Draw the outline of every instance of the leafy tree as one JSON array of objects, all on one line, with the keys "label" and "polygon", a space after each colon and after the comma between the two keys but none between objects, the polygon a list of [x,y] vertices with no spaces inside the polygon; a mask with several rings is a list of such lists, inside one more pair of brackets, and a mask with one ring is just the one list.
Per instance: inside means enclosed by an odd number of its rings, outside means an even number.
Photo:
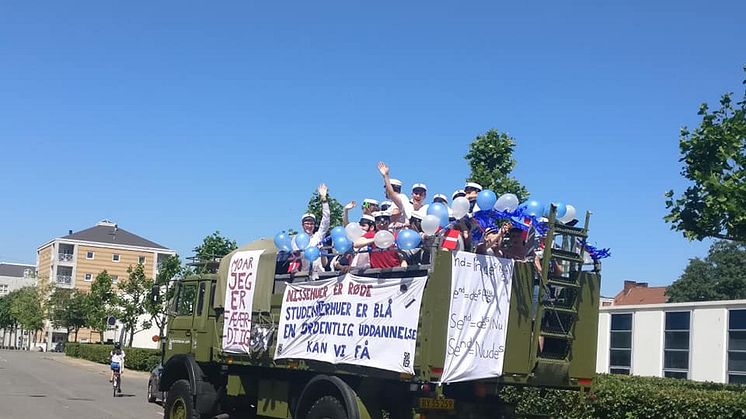
[{"label": "leafy tree", "polygon": [[12,315],[17,321],[20,326],[26,330],[34,333],[43,329],[45,317],[43,311],[42,300],[39,291],[36,287],[25,287],[18,290],[10,305],[10,310]]},{"label": "leafy tree", "polygon": [[105,269],[97,275],[91,286],[91,290],[87,295],[86,313],[87,321],[87,325],[99,333],[100,341],[103,341],[103,334],[107,327],[107,317],[111,315],[119,315],[114,305],[116,301],[116,295],[112,287],[112,279]]},{"label": "leafy tree", "polygon": [[746,298],[746,244],[722,240],[714,243],[709,250],[708,255],[705,259],[696,258],[692,259],[682,275],[667,289],[666,294],[671,302],[681,302],[719,300],[742,299]]},{"label": "leafy tree", "polygon": [[666,208],[671,211],[663,218],[670,224],[673,230],[682,231],[686,238],[699,240],[708,237],[746,242],[746,91],[742,100],[734,105],[731,92],[723,95],[720,100],[720,109],[711,113],[707,104],[701,104],[698,114],[703,117],[700,125],[692,133],[685,127],[681,129],[679,143],[681,157],[684,167],[681,174],[692,183],[681,196],[675,198],[673,190],[666,192]]},{"label": "leafy tree", "polygon": [[147,312],[145,305],[154,282],[151,278],[147,278],[144,272],[143,264],[138,263],[137,265],[127,267],[128,278],[118,284],[118,288],[122,291],[121,295],[117,296],[116,301],[120,314],[120,320],[124,326],[129,332],[128,346],[131,347],[134,334],[142,330],[151,327],[149,322],[143,323],[138,331],[138,319]]},{"label": "leafy tree", "polygon": [[173,282],[179,277],[183,275],[186,271],[182,266],[178,255],[173,255],[164,260],[160,267],[154,284],[160,287],[160,292],[157,300],[153,300],[150,298],[146,298],[145,303],[145,308],[147,312],[151,317],[151,322],[154,322],[159,329],[159,335],[163,336],[167,318],[168,305],[173,296],[174,290]]},{"label": "leafy tree", "polygon": [[238,247],[236,242],[220,235],[219,231],[215,231],[212,235],[206,236],[203,240],[202,244],[194,248],[196,269],[197,273],[216,273],[220,259],[234,250]]},{"label": "leafy tree", "polygon": [[[327,194],[327,198],[330,209],[330,226],[337,226],[342,225],[343,215],[343,207],[339,201]],[[322,202],[318,191],[314,191],[308,203],[307,212],[316,216],[317,226],[322,221]],[[298,225],[300,226],[300,220],[298,220]]]},{"label": "leafy tree", "polygon": [[5,344],[6,338],[6,334],[9,330],[11,333],[11,342],[14,342],[13,337],[13,333],[16,329],[18,324],[17,319],[13,315],[11,311],[12,300],[14,299],[17,294],[17,290],[0,297],[0,327],[3,331],[2,339],[0,342],[0,346]]},{"label": "leafy tree", "polygon": [[77,340],[78,331],[82,327],[86,326],[87,321],[86,310],[86,294],[80,292],[76,290],[64,288],[56,288],[51,295],[49,303],[49,318],[55,327],[63,327],[67,329],[68,336],[73,331],[75,331],[75,340]]},{"label": "leafy tree", "polygon": [[520,202],[524,202],[529,196],[528,190],[510,174],[517,163],[512,155],[516,144],[515,139],[507,134],[491,129],[484,134],[477,136],[471,144],[465,158],[470,166],[471,172],[467,180],[479,183],[485,189],[490,189],[497,194],[514,193],[518,198]]}]

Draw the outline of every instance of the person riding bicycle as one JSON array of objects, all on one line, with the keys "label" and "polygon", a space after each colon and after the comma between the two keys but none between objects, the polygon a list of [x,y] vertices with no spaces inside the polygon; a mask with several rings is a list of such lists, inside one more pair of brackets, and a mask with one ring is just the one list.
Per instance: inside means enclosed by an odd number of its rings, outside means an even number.
[{"label": "person riding bicycle", "polygon": [[121,343],[116,342],[113,349],[110,353],[110,359],[111,375],[110,382],[113,382],[115,372],[117,372],[121,375],[124,369],[124,365],[125,353],[121,347]]}]

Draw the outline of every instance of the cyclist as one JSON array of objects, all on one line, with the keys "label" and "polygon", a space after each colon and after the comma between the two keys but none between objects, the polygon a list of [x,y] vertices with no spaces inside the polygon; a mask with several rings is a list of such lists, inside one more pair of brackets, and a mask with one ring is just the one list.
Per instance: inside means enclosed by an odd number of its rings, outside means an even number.
[{"label": "cyclist", "polygon": [[[113,349],[110,353],[110,359],[111,373],[110,382],[113,382],[115,372],[119,372],[120,377],[124,369],[124,365],[125,353],[121,348],[121,343],[116,342]],[[119,392],[121,392],[121,388],[120,386]]]}]

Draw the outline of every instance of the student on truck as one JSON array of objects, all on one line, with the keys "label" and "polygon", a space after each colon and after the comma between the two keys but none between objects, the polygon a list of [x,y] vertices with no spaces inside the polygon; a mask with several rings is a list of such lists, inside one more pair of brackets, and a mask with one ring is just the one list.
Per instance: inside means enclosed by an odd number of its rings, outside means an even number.
[{"label": "student on truck", "polygon": [[[406,267],[407,263],[395,249],[391,248],[383,250],[376,247],[374,239],[376,231],[368,231],[360,238],[355,241],[354,246],[355,249],[370,247],[370,268],[381,268]],[[375,227],[377,231],[388,230],[391,223],[391,215],[386,212],[381,211],[374,213],[375,223]],[[396,238],[396,233],[392,232],[394,235]]]},{"label": "student on truck", "polygon": [[[323,183],[318,186],[318,193],[322,203],[322,219],[320,224],[317,229],[316,221],[316,216],[310,213],[303,214],[301,218],[301,226],[303,231],[310,236],[310,241],[309,246],[320,246],[330,227],[330,219],[331,213],[327,198],[328,187]],[[313,266],[309,266],[308,260],[302,257],[302,262],[301,271],[307,271],[320,272],[324,270],[320,258],[313,262]]]}]

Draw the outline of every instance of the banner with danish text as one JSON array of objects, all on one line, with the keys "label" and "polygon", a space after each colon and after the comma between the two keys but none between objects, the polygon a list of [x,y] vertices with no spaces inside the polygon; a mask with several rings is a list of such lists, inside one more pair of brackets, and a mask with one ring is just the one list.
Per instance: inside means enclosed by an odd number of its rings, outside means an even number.
[{"label": "banner with danish text", "polygon": [[333,279],[293,284],[287,284],[283,300],[274,359],[304,359],[328,362],[334,364],[351,364],[413,374],[413,368],[418,321],[422,297],[427,277],[379,279],[347,274]]},{"label": "banner with danish text", "polygon": [[237,251],[231,258],[228,272],[224,306],[224,320],[222,344],[222,351],[236,353],[249,353],[251,345],[251,331],[252,309],[259,259],[264,250]]},{"label": "banner with danish text", "polygon": [[513,260],[459,251],[453,256],[450,312],[449,310],[446,356],[441,382],[447,383],[497,377],[502,375],[507,326],[514,264]]}]

